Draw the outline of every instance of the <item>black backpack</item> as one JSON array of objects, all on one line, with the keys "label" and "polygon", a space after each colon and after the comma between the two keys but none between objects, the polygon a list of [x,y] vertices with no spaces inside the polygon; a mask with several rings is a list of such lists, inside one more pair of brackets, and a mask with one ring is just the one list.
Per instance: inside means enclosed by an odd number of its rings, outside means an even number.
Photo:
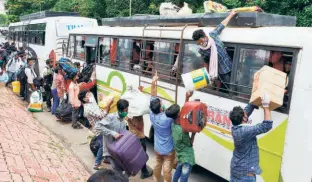
[{"label": "black backpack", "polygon": [[25,68],[27,67],[21,67],[18,72],[17,76],[18,82],[19,80],[22,84],[23,83],[27,82],[27,75],[25,73]]},{"label": "black backpack", "polygon": [[85,67],[84,67],[79,76],[79,80],[78,81],[79,83],[84,82],[88,83],[90,80],[93,70],[93,68],[94,64],[90,64],[88,65]]},{"label": "black backpack", "polygon": [[90,143],[90,149],[94,156],[97,156],[97,153],[100,147],[100,141],[99,141],[101,137],[103,137],[101,134],[97,136],[95,136],[93,137]]}]

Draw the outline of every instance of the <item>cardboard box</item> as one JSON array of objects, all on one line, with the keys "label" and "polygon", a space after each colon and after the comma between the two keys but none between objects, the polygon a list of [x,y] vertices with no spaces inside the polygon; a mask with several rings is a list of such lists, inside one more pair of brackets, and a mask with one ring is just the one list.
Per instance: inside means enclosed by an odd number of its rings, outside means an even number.
[{"label": "cardboard box", "polygon": [[271,102],[269,107],[271,111],[283,105],[283,100],[285,91],[287,74],[283,72],[268,66],[265,66],[262,68],[254,74],[254,79],[252,93],[250,100],[250,104],[251,103],[257,106],[261,106],[261,97],[265,92],[269,94],[270,96]]}]

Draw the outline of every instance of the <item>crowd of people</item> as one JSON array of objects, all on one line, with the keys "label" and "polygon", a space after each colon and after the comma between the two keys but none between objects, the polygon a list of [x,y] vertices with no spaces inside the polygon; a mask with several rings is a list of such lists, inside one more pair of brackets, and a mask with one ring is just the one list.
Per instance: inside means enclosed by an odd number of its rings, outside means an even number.
[{"label": "crowd of people", "polygon": [[[21,85],[20,95],[24,100],[28,101],[32,92],[37,90],[44,89],[47,111],[55,115],[59,104],[65,100],[72,106],[71,120],[73,129],[79,129],[83,127],[80,121],[81,117],[87,119],[88,124],[83,124],[92,129],[100,142],[100,146],[96,154],[95,164],[94,169],[100,170],[91,176],[88,181],[128,181],[129,174],[125,173],[123,168],[111,155],[107,149],[106,145],[122,138],[121,131],[126,129],[126,122],[130,131],[137,137],[146,152],[146,141],[144,133],[144,125],[143,116],[138,116],[131,118],[128,117],[129,102],[123,99],[118,100],[117,105],[117,112],[109,113],[110,107],[114,100],[111,100],[106,109],[99,108],[94,88],[96,85],[96,76],[94,68],[89,78],[81,80],[80,78],[86,76],[82,74],[79,62],[74,64],[77,71],[72,74],[67,74],[63,67],[50,59],[46,60],[46,65],[41,74],[44,78],[40,78],[39,74],[35,72],[34,66],[37,60],[34,58],[27,58],[24,48],[16,48],[14,44],[5,43],[1,46],[0,57],[1,75],[5,72],[10,76],[5,86],[9,86],[13,81],[18,80]],[[160,182],[162,173],[165,182],[187,182],[195,162],[195,156],[193,147],[193,143],[195,138],[195,133],[189,133],[184,131],[180,124],[180,105],[174,104],[167,108],[157,96],[157,85],[158,77],[157,70],[152,80],[150,107],[150,120],[154,129],[154,148],[156,155],[156,163],[152,171],[150,172],[145,163],[141,170],[141,179],[145,179],[153,176],[155,181]],[[252,113],[256,106],[250,104],[244,109],[240,107],[234,107],[230,114],[230,118],[232,122],[232,134],[235,147],[231,163],[231,182],[256,181],[256,175],[261,175],[261,170],[259,166],[259,151],[256,136],[269,131],[272,127],[272,123],[271,114],[269,108],[270,100],[269,96],[265,94],[262,98],[262,104],[264,112],[264,122],[253,126],[246,125],[248,118]],[[223,86],[227,87],[228,78],[231,72],[231,63],[222,43],[217,36],[236,13],[232,12],[230,16],[224,21],[218,27],[212,34],[207,34],[200,30],[194,32],[193,38],[201,48],[200,53],[205,57],[212,59],[216,59],[220,66],[217,71],[220,78],[224,81]],[[102,161],[111,164],[113,170],[102,169]],[[185,102],[189,101],[194,92],[187,92],[185,98]],[[209,70],[208,58],[206,61],[206,66]],[[177,169],[172,176],[173,168]]]}]

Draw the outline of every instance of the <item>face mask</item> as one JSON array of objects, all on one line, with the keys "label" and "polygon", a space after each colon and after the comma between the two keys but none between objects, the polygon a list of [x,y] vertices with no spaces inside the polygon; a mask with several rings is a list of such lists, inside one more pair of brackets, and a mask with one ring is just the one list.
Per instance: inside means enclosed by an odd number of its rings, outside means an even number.
[{"label": "face mask", "polygon": [[166,106],[162,104],[162,110],[163,112],[166,111]]},{"label": "face mask", "polygon": [[121,118],[125,118],[128,114],[128,112],[118,112],[118,113]]}]

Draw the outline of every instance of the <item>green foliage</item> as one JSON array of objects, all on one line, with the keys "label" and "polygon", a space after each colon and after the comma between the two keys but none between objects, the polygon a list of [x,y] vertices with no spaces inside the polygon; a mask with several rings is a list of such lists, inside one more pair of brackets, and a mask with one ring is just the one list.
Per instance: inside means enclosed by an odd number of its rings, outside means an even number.
[{"label": "green foliage", "polygon": [[[78,12],[83,16],[95,18],[99,20],[102,18],[106,17],[129,16],[130,12],[130,0],[6,0],[5,7],[7,9],[9,22],[14,22],[19,21],[19,16],[43,10],[68,11],[73,11]],[[230,9],[240,7],[254,6],[255,5],[260,6],[265,12],[277,14],[296,16],[297,20],[298,26],[312,26],[312,0],[214,0],[226,6]],[[159,14],[159,7],[162,2],[171,2],[182,8],[185,1],[190,7],[194,13],[203,13],[204,11],[203,2],[206,0],[131,0],[132,2],[131,15],[138,14]]]},{"label": "green foliage", "polygon": [[4,26],[8,25],[8,16],[4,14],[0,14],[0,26]]}]

